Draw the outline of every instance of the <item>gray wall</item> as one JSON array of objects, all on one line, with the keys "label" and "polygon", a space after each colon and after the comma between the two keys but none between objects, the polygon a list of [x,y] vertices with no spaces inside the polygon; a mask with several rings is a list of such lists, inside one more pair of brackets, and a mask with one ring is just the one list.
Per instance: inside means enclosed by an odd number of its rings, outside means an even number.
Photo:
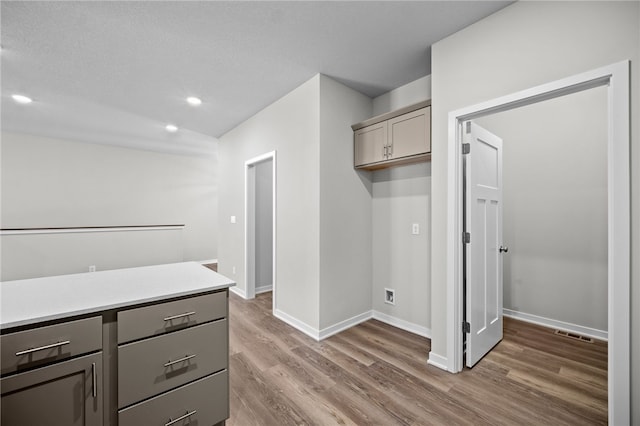
[{"label": "gray wall", "polygon": [[208,157],[183,156],[47,138],[21,134],[2,133],[2,209],[2,228],[32,228],[174,224],[185,224],[184,230],[80,234],[2,235],[2,279],[7,280],[88,271],[89,265],[95,265],[98,270],[189,260],[207,260],[217,257],[217,184],[215,174],[217,160],[215,146]]},{"label": "gray wall", "polygon": [[272,286],[273,258],[273,210],[272,189],[273,175],[272,171],[273,165],[273,160],[266,160],[255,165],[255,227],[255,252],[256,272],[255,284],[256,288],[268,286]]},{"label": "gray wall", "polygon": [[[372,212],[373,210],[372,245],[373,255],[372,306],[373,310],[420,327],[420,331],[429,334],[428,330],[431,326],[430,229],[431,193],[431,162],[391,168],[373,172]],[[381,114],[431,98],[430,76],[425,76],[380,96],[373,100],[374,114]],[[394,305],[384,303],[384,288],[394,289],[396,298]],[[412,223],[419,223],[420,235],[412,235]]]},{"label": "gray wall", "polygon": [[602,87],[493,115],[475,121],[480,125],[503,139],[503,240],[510,249],[504,257],[504,307],[511,310],[600,330],[607,331],[607,95],[607,88]]},{"label": "gray wall", "polygon": [[371,232],[372,220],[371,197],[372,187],[369,172],[357,172],[353,166],[353,132],[350,126],[371,116],[371,99],[321,74],[320,82],[320,330],[371,310],[372,256],[371,247],[372,241]]},{"label": "gray wall", "polygon": [[[640,76],[638,64],[640,60],[640,2],[518,2],[432,46],[433,140],[432,183],[433,194],[432,217],[432,350],[436,355],[447,357],[446,316],[446,285],[447,161],[447,120],[449,112],[461,108],[626,59],[631,59],[631,119],[632,229],[631,338],[632,350],[631,359],[637,359],[640,352],[640,258],[638,254],[640,250],[640,185],[633,185],[640,181],[640,91]],[[637,401],[640,394],[640,365],[632,363],[632,400]],[[632,421],[640,425],[640,404],[632,404]]]},{"label": "gray wall", "polygon": [[[221,137],[219,141],[219,177],[220,187],[219,210],[219,272],[235,280],[240,291],[245,291],[246,285],[244,274],[244,192],[244,165],[246,161],[272,151],[276,151],[276,184],[277,188],[276,205],[276,287],[275,308],[310,328],[317,329],[319,324],[319,185],[319,97],[320,77],[316,76]],[[230,216],[236,216],[238,223],[230,224]]]}]

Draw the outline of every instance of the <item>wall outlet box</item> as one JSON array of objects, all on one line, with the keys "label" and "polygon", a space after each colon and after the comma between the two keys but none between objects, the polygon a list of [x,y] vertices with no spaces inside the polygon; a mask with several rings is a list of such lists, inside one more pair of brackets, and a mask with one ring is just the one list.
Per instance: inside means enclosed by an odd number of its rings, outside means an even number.
[{"label": "wall outlet box", "polygon": [[415,235],[419,235],[420,233],[419,225],[418,223],[414,223],[413,225],[412,223],[412,234]]},{"label": "wall outlet box", "polygon": [[395,305],[395,290],[386,288],[384,289],[385,293],[385,303],[393,305]]},{"label": "wall outlet box", "polygon": [[94,265],[90,265],[89,268],[89,272],[96,272],[96,266]]},{"label": "wall outlet box", "polygon": [[235,224],[236,222],[236,216],[231,216],[230,219],[230,223]]}]

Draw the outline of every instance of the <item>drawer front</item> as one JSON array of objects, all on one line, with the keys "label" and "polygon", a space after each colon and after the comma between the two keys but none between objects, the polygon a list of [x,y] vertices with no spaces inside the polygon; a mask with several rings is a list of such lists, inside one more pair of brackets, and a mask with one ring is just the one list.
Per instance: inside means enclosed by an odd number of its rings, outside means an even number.
[{"label": "drawer front", "polygon": [[101,316],[62,323],[4,335],[0,336],[1,360],[1,371],[3,375],[24,369],[64,359],[97,350],[102,349],[102,321]]},{"label": "drawer front", "polygon": [[217,321],[189,328],[183,330],[120,346],[118,350],[118,407],[122,408],[146,398],[153,396],[226,368],[228,363],[228,336],[227,319]]},{"label": "drawer front", "polygon": [[174,425],[181,426],[187,424],[212,425],[229,418],[228,377],[228,371],[225,370],[184,386],[123,410],[118,413],[119,426],[137,426],[141,425],[158,426]]},{"label": "drawer front", "polygon": [[158,335],[218,319],[227,317],[227,290],[223,291],[155,305],[118,312],[118,340],[119,344],[147,337]]}]

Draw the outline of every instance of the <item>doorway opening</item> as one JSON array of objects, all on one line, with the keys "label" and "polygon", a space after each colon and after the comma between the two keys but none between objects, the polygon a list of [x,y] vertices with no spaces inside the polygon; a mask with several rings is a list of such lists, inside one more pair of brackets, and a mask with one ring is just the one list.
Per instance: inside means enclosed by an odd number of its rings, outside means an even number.
[{"label": "doorway opening", "polygon": [[275,307],[276,293],[276,158],[275,151],[254,158],[245,162],[245,272],[246,286],[245,295],[247,299],[253,299],[256,294],[273,291],[273,302]]},{"label": "doorway opening", "polygon": [[447,227],[447,348],[446,369],[452,372],[462,371],[463,300],[462,295],[463,261],[463,202],[462,149],[463,123],[497,112],[505,111],[597,87],[606,87],[608,100],[607,163],[607,277],[608,307],[607,311],[608,353],[608,415],[610,424],[628,424],[630,419],[630,309],[628,301],[630,294],[630,193],[629,60],[618,63],[458,110],[449,113],[448,142]]},{"label": "doorway opening", "polygon": [[[547,327],[551,337],[553,329],[562,329],[572,334],[607,340],[607,87],[597,87],[588,90],[485,116],[465,123],[465,138],[470,147],[464,155],[465,184],[464,189],[465,229],[472,237],[465,247],[464,294],[467,308],[462,311],[472,330],[463,334],[471,344],[466,346],[464,365],[471,367],[502,339],[502,315]],[[492,203],[485,202],[490,195]]]}]

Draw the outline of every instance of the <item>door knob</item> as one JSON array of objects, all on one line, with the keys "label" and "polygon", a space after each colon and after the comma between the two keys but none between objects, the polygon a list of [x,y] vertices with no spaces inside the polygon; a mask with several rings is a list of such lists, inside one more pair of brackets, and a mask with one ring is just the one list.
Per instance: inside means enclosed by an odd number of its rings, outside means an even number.
[{"label": "door knob", "polygon": [[500,246],[499,248],[499,252],[502,253],[507,253],[509,249],[507,248],[509,247],[504,246]]}]

